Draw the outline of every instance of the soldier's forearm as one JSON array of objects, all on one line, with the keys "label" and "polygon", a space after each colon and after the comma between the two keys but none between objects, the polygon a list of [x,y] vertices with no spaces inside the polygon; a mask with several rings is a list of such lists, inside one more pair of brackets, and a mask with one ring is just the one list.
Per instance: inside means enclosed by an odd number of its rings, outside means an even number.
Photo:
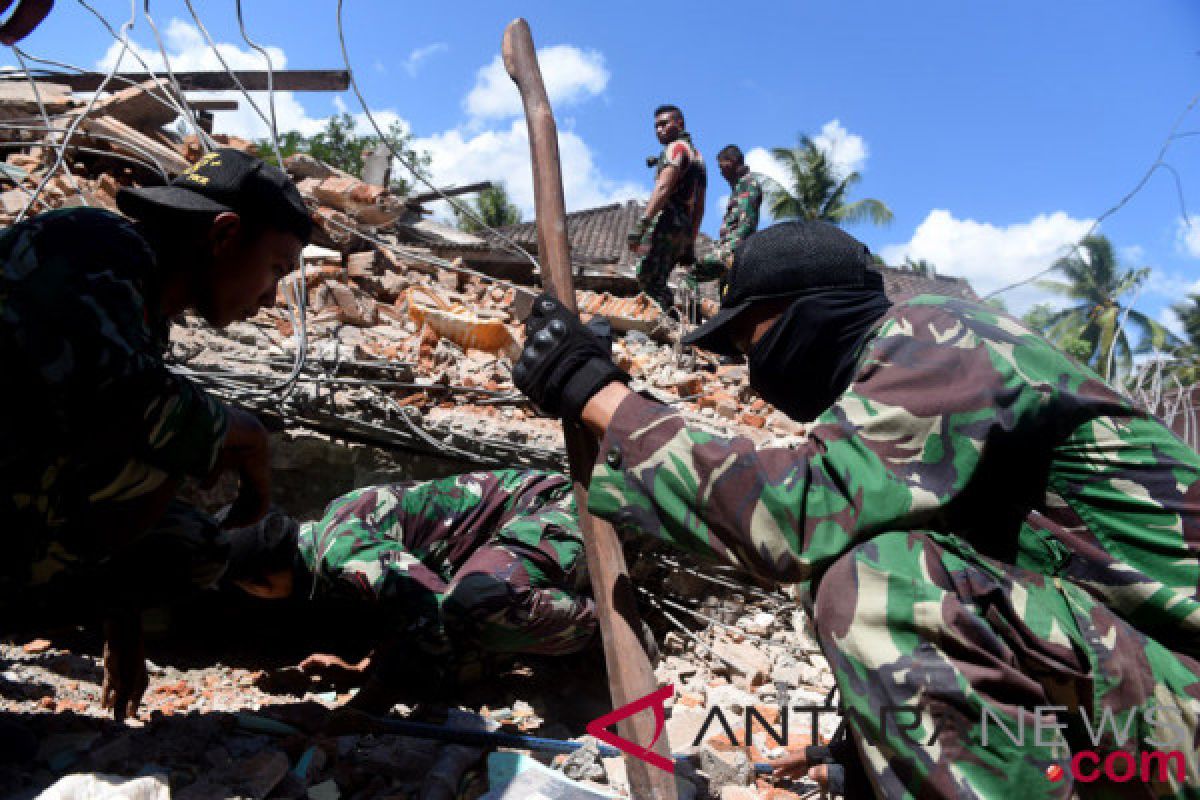
[{"label": "soldier's forearm", "polygon": [[619,405],[631,391],[625,384],[614,381],[603,388],[590,399],[585,406],[581,416],[586,427],[599,438],[604,436]]},{"label": "soldier's forearm", "polygon": [[679,178],[679,171],[677,167],[669,166],[660,173],[644,213],[644,219],[652,219],[665,208],[667,201]]}]

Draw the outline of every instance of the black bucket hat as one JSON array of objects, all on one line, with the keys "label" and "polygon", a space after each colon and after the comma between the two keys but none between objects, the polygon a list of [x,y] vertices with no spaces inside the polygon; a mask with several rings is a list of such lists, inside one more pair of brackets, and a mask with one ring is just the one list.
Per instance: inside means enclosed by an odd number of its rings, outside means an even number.
[{"label": "black bucket hat", "polygon": [[882,277],[872,266],[872,257],[867,246],[832,224],[808,220],[794,220],[780,223],[750,236],[736,249],[729,277],[722,289],[720,310],[712,318],[683,337],[683,342],[722,355],[739,356],[729,335],[731,324],[751,306],[763,300],[798,296],[817,290],[858,287],[882,290]]},{"label": "black bucket hat", "polygon": [[152,219],[167,211],[205,213],[235,212],[248,218],[296,234],[306,243],[310,239],[313,224],[311,216],[294,184],[283,171],[251,155],[232,148],[220,148],[209,153],[165,187],[122,188],[117,194],[117,207],[128,216],[141,220]]}]

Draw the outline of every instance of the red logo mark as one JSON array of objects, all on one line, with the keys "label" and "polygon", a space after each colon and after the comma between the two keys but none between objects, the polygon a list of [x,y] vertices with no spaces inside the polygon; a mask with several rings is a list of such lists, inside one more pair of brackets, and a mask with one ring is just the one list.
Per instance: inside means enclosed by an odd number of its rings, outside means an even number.
[{"label": "red logo mark", "polygon": [[[665,701],[674,695],[674,685],[668,685],[591,721],[586,727],[586,732],[601,741],[669,773],[674,773],[675,767],[674,761],[655,752],[651,749],[660,737],[665,725]],[[655,734],[648,747],[626,739],[608,730],[608,726],[613,725],[647,708],[651,708],[655,718]]]},{"label": "red logo mark", "polygon": [[1046,769],[1045,774],[1048,779],[1053,782],[1059,782],[1064,776],[1064,770],[1059,765],[1052,765]]}]

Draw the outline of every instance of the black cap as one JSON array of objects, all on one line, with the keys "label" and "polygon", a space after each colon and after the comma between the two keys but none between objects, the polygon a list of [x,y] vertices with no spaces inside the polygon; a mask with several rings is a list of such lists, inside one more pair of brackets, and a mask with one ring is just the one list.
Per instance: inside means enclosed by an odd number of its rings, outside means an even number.
[{"label": "black cap", "polygon": [[122,188],[117,195],[117,205],[124,214],[140,220],[152,219],[166,210],[202,213],[236,212],[244,217],[295,234],[305,242],[309,241],[313,225],[311,216],[295,186],[284,172],[247,153],[231,148],[222,148],[210,152],[165,187]]},{"label": "black cap", "polygon": [[780,223],[750,236],[736,249],[731,270],[722,290],[720,309],[716,315],[683,337],[683,342],[723,355],[738,356],[729,335],[730,324],[749,307],[762,300],[798,296],[815,291],[836,288],[877,288],[882,291],[882,277],[872,267],[872,256],[866,246],[836,226],[821,221],[795,220]]}]

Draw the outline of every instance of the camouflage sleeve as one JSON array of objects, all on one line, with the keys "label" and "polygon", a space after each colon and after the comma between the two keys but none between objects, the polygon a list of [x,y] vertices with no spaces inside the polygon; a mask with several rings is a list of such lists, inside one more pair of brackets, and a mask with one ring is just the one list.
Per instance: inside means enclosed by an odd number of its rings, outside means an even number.
[{"label": "camouflage sleeve", "polygon": [[762,191],[758,180],[749,180],[736,198],[737,219],[731,231],[729,247],[731,251],[745,238],[757,230],[762,199]]},{"label": "camouflage sleeve", "polygon": [[142,280],[156,269],[145,241],[115,214],[91,213],[56,214],[17,231],[0,246],[11,294],[4,314],[19,347],[53,403],[61,403],[72,437],[93,450],[109,450],[136,458],[171,474],[206,475],[214,464],[228,424],[225,408],[188,380],[169,371],[160,356],[161,345],[148,322],[156,313],[147,307]]},{"label": "camouflage sleeve", "polygon": [[383,487],[370,487],[352,492],[337,499],[327,508],[323,517],[302,534],[301,553],[315,577],[331,586],[336,594],[387,605],[390,613],[404,620],[437,614],[446,586],[445,582],[404,547],[393,528],[399,512],[394,495]]},{"label": "camouflage sleeve", "polygon": [[699,555],[735,563],[776,580],[808,581],[864,537],[891,530],[967,523],[950,517],[964,506],[1000,513],[999,503],[1027,502],[1015,492],[980,499],[984,505],[956,503],[970,484],[986,455],[993,455],[1005,432],[1021,431],[1020,437],[1009,437],[1006,446],[1050,434],[1031,422],[1043,406],[1041,392],[1016,374],[1014,354],[1032,364],[1055,355],[1053,349],[1010,321],[1013,330],[992,326],[997,340],[981,347],[978,330],[961,318],[931,305],[892,313],[861,359],[856,382],[815,424],[807,440],[798,447],[758,447],[747,437],[725,438],[687,427],[681,415],[634,394],[624,400],[604,438],[590,488],[589,509],[624,530],[648,532]]}]

